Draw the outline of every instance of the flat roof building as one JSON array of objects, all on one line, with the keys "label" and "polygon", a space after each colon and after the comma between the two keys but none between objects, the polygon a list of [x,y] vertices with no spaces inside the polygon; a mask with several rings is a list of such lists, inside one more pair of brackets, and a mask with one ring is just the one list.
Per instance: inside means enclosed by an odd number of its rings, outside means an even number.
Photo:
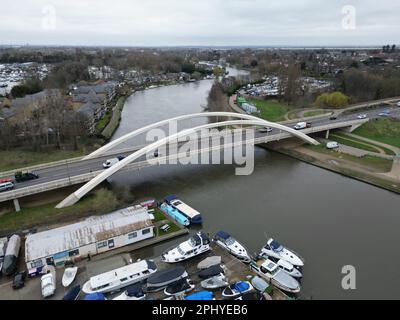
[{"label": "flat roof building", "polygon": [[50,265],[63,266],[67,260],[73,261],[81,259],[140,241],[154,236],[153,224],[147,209],[138,205],[119,210],[106,215],[90,217],[80,222],[49,230],[33,234],[27,236],[25,244],[25,260],[29,274],[39,273],[45,265]]}]

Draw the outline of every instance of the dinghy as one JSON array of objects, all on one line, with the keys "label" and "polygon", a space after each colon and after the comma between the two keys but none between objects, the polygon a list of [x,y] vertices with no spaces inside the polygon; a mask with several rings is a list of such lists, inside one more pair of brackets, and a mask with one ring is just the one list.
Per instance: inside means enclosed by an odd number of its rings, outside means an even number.
[{"label": "dinghy", "polygon": [[62,285],[65,287],[69,287],[67,286],[71,285],[75,278],[78,270],[78,267],[71,267],[65,269],[62,279]]},{"label": "dinghy", "polygon": [[200,269],[206,269],[212,266],[216,265],[220,265],[222,261],[221,256],[211,256],[213,257],[209,257],[203,260],[199,263],[198,262],[197,268]]},{"label": "dinghy", "polygon": [[202,281],[201,283],[201,287],[205,288],[203,289],[213,290],[221,288],[223,288],[229,285],[229,283],[224,275],[219,275]]},{"label": "dinghy", "polygon": [[169,285],[165,288],[164,293],[169,296],[174,295],[180,295],[189,292],[195,288],[195,286],[191,280],[187,278],[183,279],[181,279]]},{"label": "dinghy", "polygon": [[228,298],[233,298],[243,294],[251,291],[254,290],[254,289],[250,282],[245,281],[241,281],[233,284],[225,288],[222,293],[222,296]]}]

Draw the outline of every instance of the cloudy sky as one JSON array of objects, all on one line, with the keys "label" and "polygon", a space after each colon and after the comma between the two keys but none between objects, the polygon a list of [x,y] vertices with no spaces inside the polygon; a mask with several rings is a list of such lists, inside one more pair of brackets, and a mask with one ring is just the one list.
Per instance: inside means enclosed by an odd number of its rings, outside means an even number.
[{"label": "cloudy sky", "polygon": [[400,29],[400,1],[396,0],[216,0],[16,0],[8,1],[4,1],[0,13],[0,44],[89,45],[157,46],[196,45],[253,45],[278,46],[381,45],[389,43],[399,43]]}]

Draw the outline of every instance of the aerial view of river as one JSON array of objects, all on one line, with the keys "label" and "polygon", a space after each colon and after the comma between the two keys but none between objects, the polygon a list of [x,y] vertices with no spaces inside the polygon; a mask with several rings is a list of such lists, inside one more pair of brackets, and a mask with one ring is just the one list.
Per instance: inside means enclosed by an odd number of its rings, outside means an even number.
[{"label": "aerial view of river", "polygon": [[[249,248],[252,253],[258,252],[265,243],[268,237],[272,237],[298,252],[305,258],[304,277],[302,281],[302,297],[308,299],[338,299],[399,298],[396,284],[400,284],[400,256],[398,248],[400,241],[400,196],[380,189],[257,147],[254,173],[249,176],[236,176],[233,165],[174,165],[151,167],[139,171],[127,172],[114,175],[111,181],[117,190],[127,187],[133,199],[152,196],[160,200],[168,194],[175,194],[202,213],[204,219],[203,230],[212,233],[221,230],[229,232]],[[205,80],[199,82],[156,88],[135,93],[127,100],[123,111],[121,125],[115,134],[114,139],[130,131],[160,120],[184,114],[202,112],[213,80]],[[348,264],[356,268],[356,290],[345,291],[342,287],[342,268]],[[137,252],[138,257],[149,257],[159,254],[165,247],[182,240],[175,240]],[[144,138],[137,138],[128,144],[144,144]],[[230,74],[235,75],[236,70],[230,69]],[[195,121],[205,123],[205,119]]]}]

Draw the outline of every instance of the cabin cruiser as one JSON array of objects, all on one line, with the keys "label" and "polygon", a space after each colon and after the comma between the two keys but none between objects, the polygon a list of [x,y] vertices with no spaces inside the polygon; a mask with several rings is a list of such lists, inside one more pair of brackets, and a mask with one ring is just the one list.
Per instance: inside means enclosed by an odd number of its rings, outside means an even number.
[{"label": "cabin cruiser", "polygon": [[146,296],[147,295],[143,293],[142,286],[141,284],[136,284],[129,287],[120,295],[112,299],[115,300],[145,300]]},{"label": "cabin cruiser", "polygon": [[199,232],[188,240],[171,249],[164,252],[161,257],[162,261],[168,263],[175,263],[189,259],[206,252],[210,250],[210,241],[207,235],[203,232]]},{"label": "cabin cruiser", "polygon": [[225,288],[222,293],[222,296],[228,298],[233,298],[251,291],[254,290],[254,289],[250,282],[246,281],[239,281]]},{"label": "cabin cruiser", "polygon": [[67,286],[71,285],[75,278],[78,270],[78,267],[71,267],[65,269],[62,279],[62,285],[65,287],[69,287]]},{"label": "cabin cruiser", "polygon": [[179,267],[168,269],[161,271],[159,271],[150,276],[147,280],[146,288],[145,292],[154,292],[159,291],[163,289],[169,285],[175,282],[188,277],[188,273],[186,271],[184,267],[179,266]]},{"label": "cabin cruiser", "polygon": [[231,254],[244,262],[249,263],[251,260],[249,255],[246,249],[235,239],[229,234],[223,231],[219,231],[215,236],[214,239],[215,243],[226,250]]},{"label": "cabin cruiser", "polygon": [[165,202],[177,210],[189,219],[191,224],[201,224],[202,222],[202,217],[200,213],[182,201],[175,195],[170,195],[165,198]]},{"label": "cabin cruiser", "polygon": [[272,258],[281,259],[286,261],[292,264],[293,266],[298,267],[302,267],[304,266],[304,262],[302,258],[297,254],[281,245],[280,243],[272,239],[267,240],[267,244],[263,247],[261,251],[261,255],[265,255]]},{"label": "cabin cruiser", "polygon": [[155,263],[151,260],[143,260],[96,276],[91,277],[83,286],[83,292],[87,294],[96,293],[104,293],[116,291],[122,288],[126,287],[135,283],[140,282],[148,278],[157,271],[157,267]]},{"label": "cabin cruiser", "polygon": [[192,281],[188,278],[184,278],[177,281],[169,285],[165,288],[164,293],[169,296],[174,295],[181,295],[188,292],[192,291],[195,287],[195,286]]},{"label": "cabin cruiser", "polygon": [[256,262],[252,261],[250,264],[250,269],[257,273],[260,276],[280,289],[284,291],[292,293],[296,293],[300,292],[300,285],[298,281],[280,268],[276,263],[269,259],[261,259]]}]

